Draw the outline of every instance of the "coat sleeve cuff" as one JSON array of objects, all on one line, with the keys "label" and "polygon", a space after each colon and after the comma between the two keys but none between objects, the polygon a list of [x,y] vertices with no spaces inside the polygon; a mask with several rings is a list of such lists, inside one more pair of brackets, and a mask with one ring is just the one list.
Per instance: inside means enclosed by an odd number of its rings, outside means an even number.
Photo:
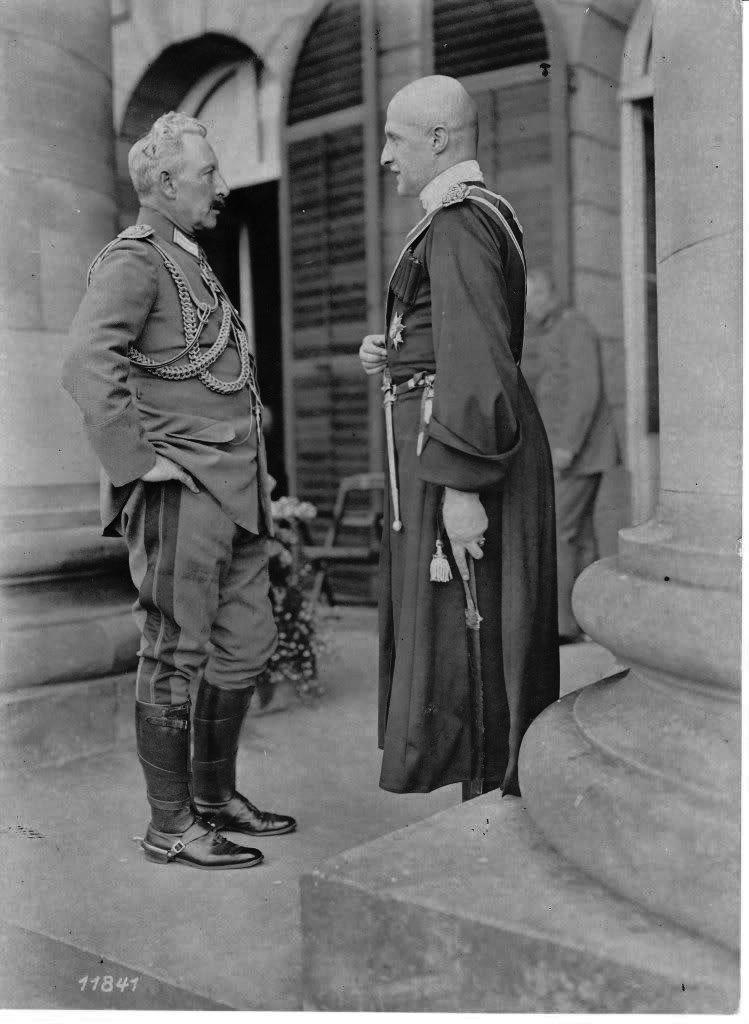
[{"label": "coat sleeve cuff", "polygon": [[419,460],[419,476],[424,481],[464,491],[479,491],[499,484],[506,475],[510,462],[516,453],[521,443],[519,427],[517,435],[511,448],[506,451],[491,455],[465,452],[448,445],[432,435],[428,436]]},{"label": "coat sleeve cuff", "polygon": [[121,414],[103,424],[85,424],[89,440],[108,478],[114,486],[122,486],[139,478],[153,467],[156,461],[157,453],[154,447],[146,440],[145,431],[135,407],[131,406]]}]

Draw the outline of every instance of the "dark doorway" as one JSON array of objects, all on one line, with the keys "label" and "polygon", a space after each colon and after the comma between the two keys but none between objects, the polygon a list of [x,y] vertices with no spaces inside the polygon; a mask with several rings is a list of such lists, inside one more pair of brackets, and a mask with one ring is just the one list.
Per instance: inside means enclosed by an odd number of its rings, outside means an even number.
[{"label": "dark doorway", "polygon": [[[284,463],[280,261],[278,211],[278,183],[274,181],[231,191],[226,207],[215,230],[201,237],[208,259],[236,307],[245,315],[242,281],[251,282],[252,326],[262,398],[265,406],[271,412],[272,426],[266,435],[269,469],[277,481],[274,498],[287,493],[288,485]],[[246,258],[246,237],[249,241],[249,268],[241,266]]]}]

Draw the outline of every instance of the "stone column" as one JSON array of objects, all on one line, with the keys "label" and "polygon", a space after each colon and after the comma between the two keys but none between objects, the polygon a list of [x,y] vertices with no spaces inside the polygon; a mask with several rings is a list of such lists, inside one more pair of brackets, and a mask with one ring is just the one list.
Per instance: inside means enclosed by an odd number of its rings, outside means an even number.
[{"label": "stone column", "polygon": [[585,631],[613,652],[629,671],[565,698],[537,720],[525,740],[521,757],[521,787],[533,820],[561,855],[630,901],[731,951],[739,948],[739,798],[741,346],[741,22],[734,0],[656,0],[653,41],[657,216],[661,487],[657,514],[648,524],[620,532],[618,556],[598,562],[583,574],[574,590],[574,610]]},{"label": "stone column", "polygon": [[83,435],[77,411],[58,383],[68,329],[84,289],[87,264],[115,231],[111,89],[109,4],[94,0],[60,4],[50,0],[3,0],[0,24],[1,68],[0,147],[2,260],[0,264],[0,366],[3,394],[0,428],[2,543],[0,551],[4,632],[0,664],[0,693],[17,732],[20,689],[119,673],[132,663],[137,644],[128,606],[132,599],[123,566],[123,545],[98,536],[98,469]]}]

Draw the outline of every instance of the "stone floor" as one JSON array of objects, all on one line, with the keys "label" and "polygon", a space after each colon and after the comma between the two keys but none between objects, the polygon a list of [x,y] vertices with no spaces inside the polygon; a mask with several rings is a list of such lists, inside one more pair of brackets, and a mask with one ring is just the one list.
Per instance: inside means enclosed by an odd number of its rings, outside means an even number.
[{"label": "stone floor", "polygon": [[[146,862],[133,839],[147,824],[142,778],[130,741],[109,752],[18,774],[8,762],[0,781],[0,855],[2,862],[0,917],[0,1007],[134,1009],[223,1008],[279,1010],[300,1008],[299,876],[331,856],[438,812],[460,800],[456,786],[427,795],[394,796],[378,789],[379,754],[376,748],[375,619],[372,610],[343,609],[329,620],[333,650],[324,670],[326,693],[321,699],[247,721],[240,752],[239,773],[245,792],[260,803],[298,816],[300,832],[264,842],[265,863],[247,871],[212,873]],[[564,692],[609,674],[615,668],[612,656],[591,643],[561,649]]]}]

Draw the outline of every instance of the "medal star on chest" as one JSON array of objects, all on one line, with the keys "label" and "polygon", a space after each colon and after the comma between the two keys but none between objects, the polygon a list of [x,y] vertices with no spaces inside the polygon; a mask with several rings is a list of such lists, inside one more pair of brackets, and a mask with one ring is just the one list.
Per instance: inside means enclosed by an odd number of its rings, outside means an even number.
[{"label": "medal star on chest", "polygon": [[403,335],[404,325],[402,314],[396,312],[393,316],[391,320],[389,332],[389,339],[394,349],[398,350],[404,341]]}]

